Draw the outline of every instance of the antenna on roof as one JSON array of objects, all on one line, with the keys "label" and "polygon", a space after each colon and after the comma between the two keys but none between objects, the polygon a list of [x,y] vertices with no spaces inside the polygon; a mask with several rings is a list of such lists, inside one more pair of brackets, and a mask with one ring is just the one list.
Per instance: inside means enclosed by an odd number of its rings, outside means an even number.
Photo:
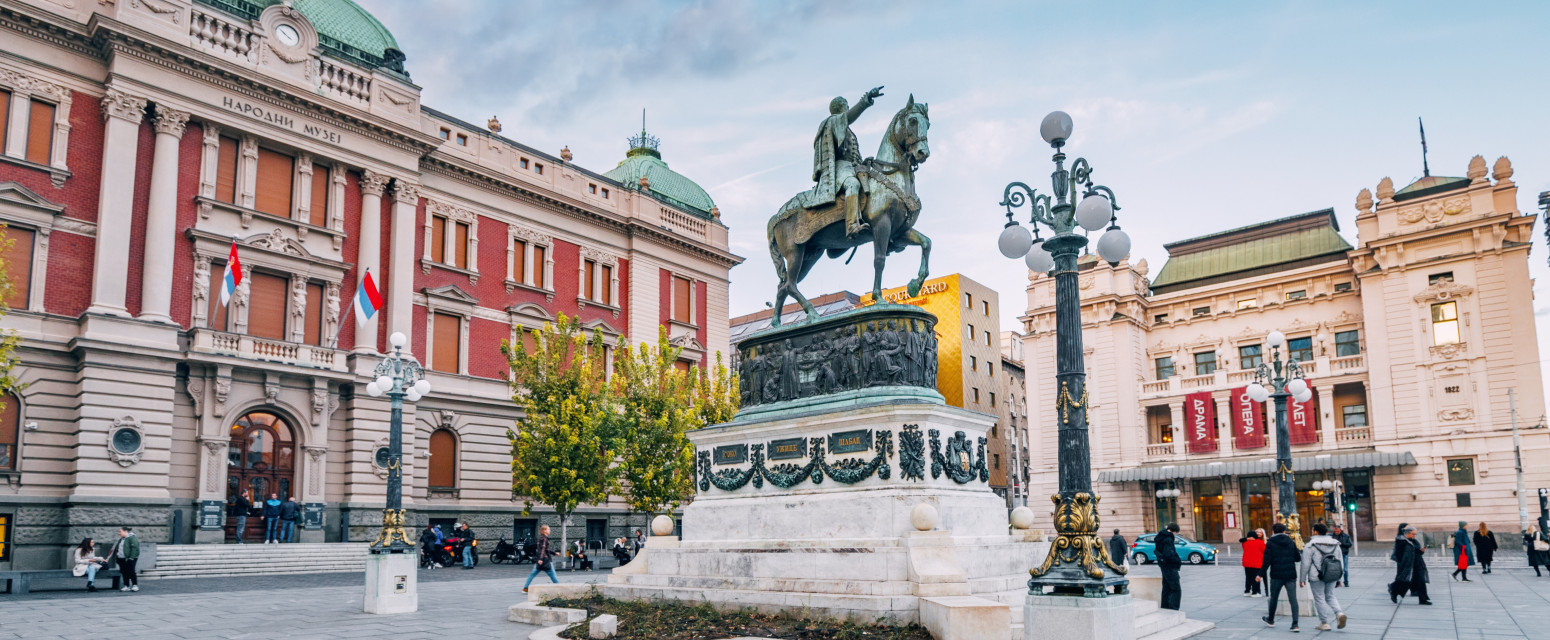
[{"label": "antenna on roof", "polygon": [[1424,123],[1420,117],[1418,117],[1418,122],[1420,130],[1420,136],[1423,155],[1423,177],[1429,177],[1429,166],[1427,160],[1427,147],[1425,138]]}]

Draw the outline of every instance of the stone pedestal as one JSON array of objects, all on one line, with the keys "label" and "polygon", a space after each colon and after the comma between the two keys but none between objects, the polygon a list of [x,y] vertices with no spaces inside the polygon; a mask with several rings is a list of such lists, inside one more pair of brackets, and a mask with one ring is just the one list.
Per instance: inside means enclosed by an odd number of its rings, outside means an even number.
[{"label": "stone pedestal", "polygon": [[410,613],[417,611],[417,555],[412,552],[400,553],[368,553],[365,573],[366,577],[364,607],[365,613],[382,614]]},{"label": "stone pedestal", "polygon": [[1133,604],[1129,595],[1112,595],[1100,598],[1030,594],[1026,597],[1024,607],[1024,640],[1135,640],[1136,624]]}]

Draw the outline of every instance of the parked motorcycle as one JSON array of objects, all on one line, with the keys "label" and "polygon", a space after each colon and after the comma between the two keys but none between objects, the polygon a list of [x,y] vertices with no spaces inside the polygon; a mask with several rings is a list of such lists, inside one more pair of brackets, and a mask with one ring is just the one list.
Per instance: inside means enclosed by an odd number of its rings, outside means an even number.
[{"label": "parked motorcycle", "polygon": [[477,566],[479,562],[479,556],[477,552],[477,539],[470,541],[466,546],[462,537],[449,537],[442,545],[443,555],[447,560],[444,564],[448,566],[460,566],[463,562],[463,553],[472,554],[473,565]]},{"label": "parked motorcycle", "polygon": [[499,564],[510,562],[517,565],[521,558],[521,553],[517,546],[509,542],[502,535],[489,556],[491,563]]}]

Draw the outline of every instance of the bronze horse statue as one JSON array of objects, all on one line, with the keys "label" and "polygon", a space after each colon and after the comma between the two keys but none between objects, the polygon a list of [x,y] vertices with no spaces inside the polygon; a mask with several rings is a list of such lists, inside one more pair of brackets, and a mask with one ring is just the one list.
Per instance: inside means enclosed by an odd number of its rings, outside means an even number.
[{"label": "bronze horse statue", "polygon": [[847,235],[842,203],[811,209],[804,207],[804,194],[799,194],[786,202],[767,225],[770,252],[779,280],[774,306],[773,325],[779,326],[786,295],[794,297],[806,312],[808,320],[817,319],[817,311],[797,287],[825,252],[833,259],[868,242],[873,245],[874,267],[873,300],[882,300],[881,285],[887,255],[914,245],[921,247],[921,260],[918,275],[907,284],[911,298],[918,294],[927,276],[931,240],[914,228],[921,206],[915,192],[914,175],[919,165],[929,157],[927,134],[929,123],[927,103],[917,103],[911,95],[906,106],[895,114],[883,137],[876,157],[867,159],[855,170],[862,188],[860,210],[871,234]]}]

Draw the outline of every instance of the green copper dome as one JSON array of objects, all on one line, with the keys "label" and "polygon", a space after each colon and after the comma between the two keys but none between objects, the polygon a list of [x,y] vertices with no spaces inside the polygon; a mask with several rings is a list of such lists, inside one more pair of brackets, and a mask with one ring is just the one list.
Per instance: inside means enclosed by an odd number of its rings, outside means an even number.
[{"label": "green copper dome", "polygon": [[658,140],[642,131],[640,135],[630,138],[631,148],[625,160],[613,169],[604,173],[605,177],[618,181],[625,188],[631,190],[641,190],[640,180],[643,175],[647,180],[651,195],[705,218],[712,218],[711,210],[716,206],[705,190],[692,180],[670,169],[662,159],[658,149]]},{"label": "green copper dome", "polygon": [[[402,54],[395,39],[386,27],[365,10],[350,0],[292,0],[291,4],[309,20],[318,32],[320,46],[330,53],[368,67],[386,67],[402,73]],[[268,7],[281,4],[284,0],[195,0],[199,4],[210,6],[250,19],[255,19]]]}]

